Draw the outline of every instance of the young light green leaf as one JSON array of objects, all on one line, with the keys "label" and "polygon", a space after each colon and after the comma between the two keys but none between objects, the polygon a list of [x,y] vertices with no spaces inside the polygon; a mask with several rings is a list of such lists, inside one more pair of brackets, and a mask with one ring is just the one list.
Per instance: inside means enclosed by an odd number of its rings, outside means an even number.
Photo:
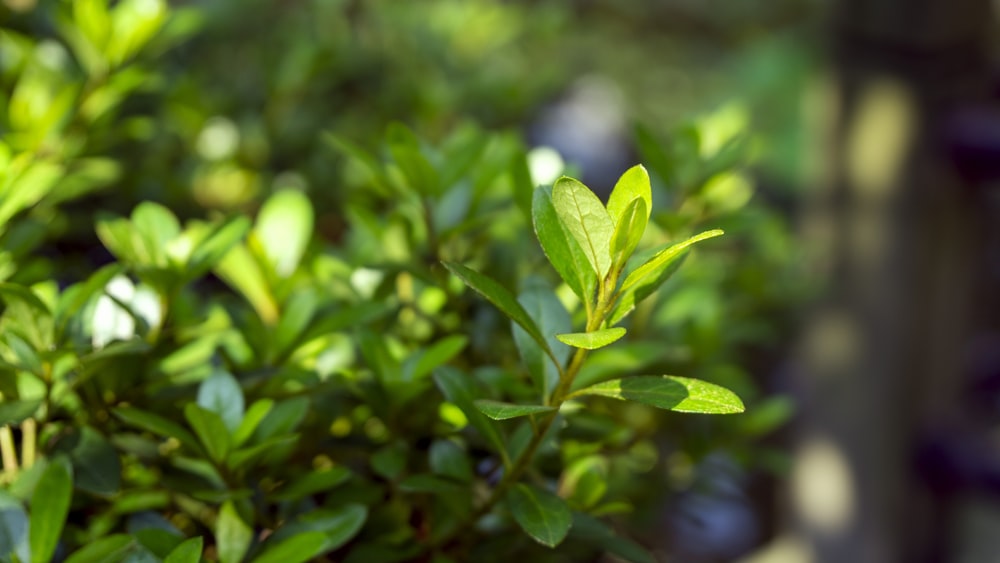
[{"label": "young light green leaf", "polygon": [[184,274],[187,279],[194,279],[203,275],[212,268],[237,244],[242,240],[250,230],[251,222],[246,216],[235,216],[212,228],[210,232],[203,237],[191,251]]},{"label": "young light green leaf", "polygon": [[165,207],[152,201],[146,201],[139,204],[132,212],[131,219],[135,235],[133,242],[136,253],[144,257],[142,265],[150,265],[162,267],[169,266],[165,251],[169,242],[178,236],[180,232],[180,225],[175,215]]},{"label": "young light green leaf", "polygon": [[570,348],[558,340],[554,334],[572,331],[572,323],[570,315],[554,292],[548,288],[535,286],[527,288],[518,296],[518,301],[535,322],[546,339],[559,364],[552,361],[529,335],[515,323],[512,323],[512,333],[523,362],[532,378],[536,390],[540,399],[548,397],[559,381],[561,366],[565,364],[571,352]]},{"label": "young light green leaf", "polygon": [[645,217],[648,221],[652,208],[651,186],[649,175],[645,168],[640,164],[629,169],[619,178],[608,200],[607,209],[612,219],[617,225],[620,221],[631,202],[638,199],[644,202]]},{"label": "young light green leaf", "polygon": [[539,345],[552,360],[558,362],[546,340],[533,320],[508,290],[491,278],[457,263],[449,262],[442,262],[444,266],[461,279],[467,285],[491,302],[507,316],[522,327]]},{"label": "young light green leaf", "polygon": [[611,264],[610,244],[614,229],[614,224],[608,211],[594,193],[587,187],[578,181],[564,176],[557,180],[552,189],[552,202],[562,225],[579,244],[593,269],[600,279],[607,274]]},{"label": "young light green leaf", "polygon": [[199,536],[187,540],[181,543],[170,552],[163,561],[163,563],[198,563],[201,557],[203,544],[203,538]]},{"label": "young light green leaf", "polygon": [[532,203],[532,219],[535,232],[541,246],[548,259],[563,280],[584,303],[592,304],[597,281],[596,275],[579,243],[564,228],[553,204],[551,188],[539,187],[534,192]]},{"label": "young light green leaf", "polygon": [[493,420],[503,420],[530,415],[555,411],[556,409],[550,406],[514,404],[484,399],[473,402],[478,410]]},{"label": "young light green leaf", "polygon": [[321,553],[327,541],[326,534],[318,531],[309,531],[294,535],[271,546],[254,559],[254,563],[302,563],[310,560]]},{"label": "young light green leaf", "polygon": [[624,268],[626,263],[640,242],[648,221],[646,205],[644,200],[637,198],[628,205],[618,220],[611,242],[610,252],[612,257],[612,268],[617,272]]},{"label": "young light green leaf", "polygon": [[591,350],[597,349],[609,345],[623,337],[626,333],[626,328],[614,327],[590,332],[580,333],[557,334],[556,338],[568,345],[573,347]]},{"label": "young light green leaf", "polygon": [[673,272],[675,266],[693,244],[708,239],[723,235],[723,230],[716,229],[701,233],[677,244],[672,245],[657,253],[653,257],[630,273],[625,279],[619,291],[619,297],[611,314],[608,319],[608,324],[613,325],[623,318],[641,301],[647,297],[663,284]]},{"label": "young light green leaf", "polygon": [[744,412],[745,408],[739,397],[731,391],[720,386],[696,379],[674,376],[636,376],[602,382],[574,393],[570,397],[585,395],[598,395],[623,400],[633,401],[663,409],[679,412],[711,414],[732,414]]},{"label": "young light green leaf", "polygon": [[73,492],[73,480],[69,463],[65,460],[57,458],[50,463],[43,473],[32,496],[29,520],[29,539],[32,563],[48,563],[53,556],[68,515]]},{"label": "young light green leaf", "polygon": [[217,413],[208,410],[194,403],[188,403],[184,409],[184,416],[204,446],[207,453],[212,460],[219,463],[224,460],[232,445],[230,433],[223,420]]},{"label": "young light green leaf", "polygon": [[272,325],[279,319],[278,307],[266,278],[257,261],[244,244],[236,244],[225,255],[214,268],[214,272],[226,283],[245,297],[250,303],[263,321],[268,325]]},{"label": "young light green leaf", "polygon": [[219,511],[215,527],[215,534],[216,546],[220,563],[237,563],[241,561],[249,548],[253,535],[253,530],[239,515],[232,501],[226,501]]},{"label": "young light green leaf", "polygon": [[282,278],[287,278],[296,268],[313,233],[314,213],[311,202],[307,196],[299,191],[287,189],[276,192],[261,207],[254,230],[257,238],[260,242],[277,275]]},{"label": "young light green leaf", "polygon": [[561,498],[549,492],[523,484],[518,484],[509,490],[507,497],[508,505],[515,520],[526,533],[541,544],[551,548],[556,547],[566,536],[572,524],[572,516],[570,510]]}]

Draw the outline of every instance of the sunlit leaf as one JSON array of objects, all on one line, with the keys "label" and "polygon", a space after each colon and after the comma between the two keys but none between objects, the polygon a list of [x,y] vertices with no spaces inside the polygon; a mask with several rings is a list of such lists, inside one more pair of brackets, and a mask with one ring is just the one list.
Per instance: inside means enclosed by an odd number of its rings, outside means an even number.
[{"label": "sunlit leaf", "polygon": [[226,501],[219,511],[215,527],[215,534],[216,546],[220,563],[237,563],[241,561],[248,550],[253,537],[253,529],[246,523],[242,519],[231,501]]},{"label": "sunlit leaf", "polygon": [[618,221],[611,242],[610,252],[612,257],[612,267],[619,271],[624,267],[627,261],[637,247],[645,230],[648,219],[646,209],[646,203],[641,199],[635,199],[626,207]]},{"label": "sunlit leaf", "polygon": [[718,414],[731,414],[744,412],[744,405],[737,395],[725,388],[700,380],[675,376],[636,376],[606,381],[577,391],[570,396],[596,395],[637,402],[663,409],[691,413]]},{"label": "sunlit leaf", "polygon": [[562,176],[554,185],[552,191],[552,202],[562,225],[577,242],[597,275],[602,278],[607,274],[611,264],[610,244],[614,229],[614,224],[606,208],[590,189],[575,179]]},{"label": "sunlit leaf", "polygon": [[314,213],[311,202],[307,196],[301,192],[293,190],[281,190],[272,195],[261,208],[254,228],[257,238],[261,243],[268,258],[278,276],[284,278],[290,276],[297,266],[313,233]]},{"label": "sunlit leaf", "polygon": [[577,348],[592,350],[604,347],[622,338],[626,333],[626,329],[619,327],[614,327],[590,332],[580,333],[557,334],[556,338],[568,345]]},{"label": "sunlit leaf", "polygon": [[650,179],[647,170],[641,165],[636,165],[624,172],[617,182],[608,199],[607,210],[614,222],[619,224],[628,207],[637,199],[643,202],[646,221],[648,219],[652,210],[652,200]]},{"label": "sunlit leaf", "polygon": [[581,246],[577,241],[563,226],[552,200],[551,188],[540,187],[534,190],[532,205],[532,221],[537,238],[550,262],[565,282],[583,302],[589,303],[593,301],[597,280],[596,274]]}]

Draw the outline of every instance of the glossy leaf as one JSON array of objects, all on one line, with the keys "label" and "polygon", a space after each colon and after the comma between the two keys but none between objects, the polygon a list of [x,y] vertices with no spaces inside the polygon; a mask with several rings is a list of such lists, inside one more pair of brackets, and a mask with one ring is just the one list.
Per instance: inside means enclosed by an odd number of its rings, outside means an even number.
[{"label": "glossy leaf", "polygon": [[538,240],[551,264],[574,293],[585,303],[593,303],[597,277],[582,248],[576,240],[563,226],[552,201],[551,188],[539,187],[534,192],[532,203],[532,222]]},{"label": "glossy leaf", "polygon": [[637,402],[663,409],[691,413],[718,414],[731,414],[744,412],[744,405],[737,395],[723,387],[700,380],[675,376],[636,376],[603,382],[573,393],[571,397],[582,395],[596,395]]},{"label": "glossy leaf", "polygon": [[487,299],[512,320],[522,327],[539,345],[547,355],[557,361],[545,338],[529,315],[508,290],[490,277],[453,262],[442,262],[446,267],[466,284]]},{"label": "glossy leaf", "polygon": [[220,563],[237,563],[241,561],[248,550],[253,537],[253,529],[242,520],[231,501],[227,501],[222,506],[218,514],[215,529],[215,535],[216,547]]},{"label": "glossy leaf", "polygon": [[32,496],[29,523],[29,539],[32,563],[48,563],[51,559],[58,543],[68,514],[73,492],[73,479],[70,466],[65,460],[57,459],[51,462],[43,472]]},{"label": "glossy leaf", "polygon": [[608,324],[613,325],[623,318],[641,301],[647,297],[663,284],[672,272],[671,266],[683,257],[686,251],[695,243],[725,234],[722,230],[716,229],[701,233],[682,242],[672,245],[656,254],[629,274],[625,279],[619,291],[620,296],[608,320]]},{"label": "glossy leaf", "polygon": [[549,492],[523,484],[517,484],[508,491],[506,498],[511,512],[515,520],[526,533],[541,544],[551,548],[561,543],[566,536],[572,524],[572,516],[570,510],[561,498]]},{"label": "glossy leaf", "polygon": [[648,219],[652,210],[652,199],[650,178],[645,168],[641,164],[632,167],[622,174],[611,193],[608,200],[607,209],[613,221],[618,224],[625,215],[627,208],[637,199],[643,202],[646,221]]},{"label": "glossy leaf", "polygon": [[575,179],[562,177],[554,184],[552,192],[552,203],[564,228],[576,240],[598,277],[602,278],[608,273],[611,263],[610,244],[614,229],[614,224],[606,208],[590,189]]},{"label": "glossy leaf", "polygon": [[526,405],[507,403],[491,400],[476,400],[474,403],[478,410],[493,420],[503,420],[536,414],[551,412],[557,410],[553,407],[538,405]]},{"label": "glossy leaf", "polygon": [[197,563],[200,561],[203,547],[203,538],[199,536],[194,538],[187,539],[176,547],[164,558],[163,563]]},{"label": "glossy leaf", "polygon": [[617,223],[611,242],[610,252],[612,257],[612,266],[616,272],[621,270],[640,242],[646,227],[648,219],[646,209],[646,203],[641,199],[635,199],[626,207]]},{"label": "glossy leaf", "polygon": [[556,338],[568,345],[577,348],[581,348],[589,350],[594,350],[609,345],[623,337],[626,333],[626,328],[615,327],[590,332],[580,333],[557,334]]}]

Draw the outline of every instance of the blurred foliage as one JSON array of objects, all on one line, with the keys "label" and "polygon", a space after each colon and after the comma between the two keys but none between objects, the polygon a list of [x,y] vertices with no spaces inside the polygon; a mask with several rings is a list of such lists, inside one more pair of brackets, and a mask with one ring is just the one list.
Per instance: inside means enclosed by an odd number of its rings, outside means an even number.
[{"label": "blurred foliage", "polygon": [[[799,115],[788,109],[807,75],[807,56],[774,47],[747,49],[765,29],[801,18],[809,3],[740,1],[720,11],[705,3],[436,1],[422,3],[331,0],[166,3],[162,0],[6,0],[0,8],[0,343],[1,558],[25,561],[259,561],[323,559],[340,561],[587,560],[604,551],[628,560],[650,560],[641,543],[657,545],[656,513],[668,493],[701,487],[694,464],[720,453],[750,471],[782,471],[782,452],[759,444],[792,415],[790,402],[761,388],[761,375],[774,368],[794,304],[808,292],[799,281],[799,255],[782,210],[791,203],[787,190],[760,190],[759,177],[792,184],[803,175]],[[588,324],[588,303],[550,269],[531,231],[535,185],[551,183],[565,168],[559,159],[545,171],[518,131],[543,118],[574,78],[597,69],[621,92],[626,119],[643,124],[626,133],[651,174],[653,211],[637,255],[638,262],[701,231],[722,227],[728,235],[678,259],[664,284],[625,319],[623,340],[592,352],[579,369],[573,390],[637,374],[680,374],[730,387],[747,403],[748,413],[733,417],[681,417],[636,403],[573,398],[559,410],[517,411],[476,398],[544,408],[558,374],[531,337],[440,265],[443,260],[469,265],[511,291],[554,349],[569,351],[553,334]],[[523,475],[505,498],[494,494],[528,448]],[[745,69],[714,64],[721,52],[746,50]]]}]

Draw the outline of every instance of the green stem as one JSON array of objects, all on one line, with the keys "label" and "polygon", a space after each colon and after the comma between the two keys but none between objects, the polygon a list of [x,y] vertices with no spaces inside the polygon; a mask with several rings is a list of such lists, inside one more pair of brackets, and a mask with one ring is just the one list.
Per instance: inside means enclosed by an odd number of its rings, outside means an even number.
[{"label": "green stem", "polygon": [[10,427],[5,425],[0,430],[0,457],[2,457],[3,467],[4,473],[12,476],[16,474],[18,470],[18,461],[13,436]]}]

